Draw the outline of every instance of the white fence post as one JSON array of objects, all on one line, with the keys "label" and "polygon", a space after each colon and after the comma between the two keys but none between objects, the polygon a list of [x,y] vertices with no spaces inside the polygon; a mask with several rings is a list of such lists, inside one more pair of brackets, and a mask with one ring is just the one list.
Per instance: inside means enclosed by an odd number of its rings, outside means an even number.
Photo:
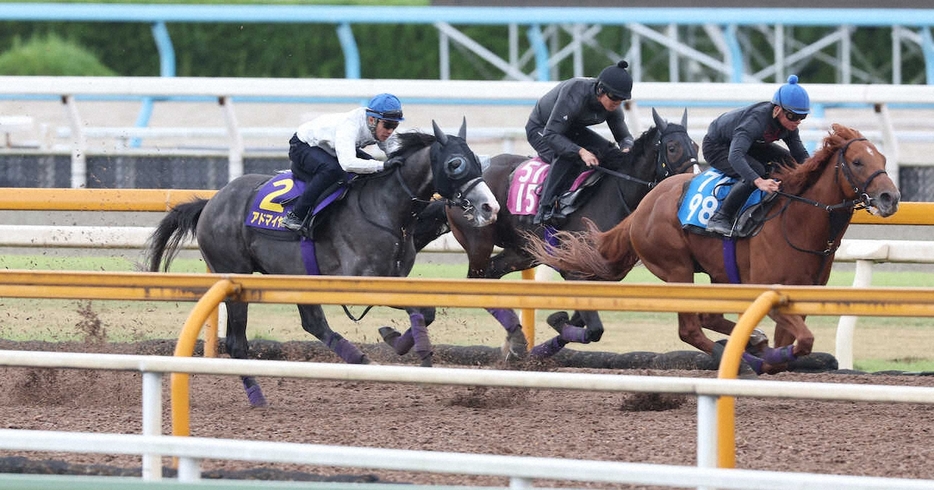
[{"label": "white fence post", "polygon": [[[858,317],[849,315],[844,315],[840,317],[836,333],[836,356],[838,363],[838,367],[842,369],[853,369],[853,337]],[[856,267],[853,287],[869,287],[871,284],[873,261],[860,259],[856,261]]]},{"label": "white fence post", "polygon": [[[143,382],[142,431],[143,435],[162,435],[162,373],[154,372],[143,372]],[[142,460],[142,479],[147,480],[162,480],[162,473],[161,454],[144,454]]]}]

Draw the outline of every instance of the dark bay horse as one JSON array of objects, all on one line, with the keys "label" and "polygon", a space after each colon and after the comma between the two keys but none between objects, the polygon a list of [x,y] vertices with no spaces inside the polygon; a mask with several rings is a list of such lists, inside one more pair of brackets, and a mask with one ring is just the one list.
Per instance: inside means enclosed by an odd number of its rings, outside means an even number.
[{"label": "dark bay horse", "polygon": [[[749,238],[735,240],[735,270],[744,284],[826,285],[835,254],[855,209],[866,209],[885,218],[897,212],[900,193],[885,171],[886,157],[855,129],[834,124],[817,152],[801,165],[779,166],[770,177],[782,181],[782,190],[774,199],[759,232]],[[530,252],[541,261],[559,269],[604,279],[622,279],[639,260],[655,275],[666,282],[692,283],[696,271],[706,273],[713,283],[729,283],[732,272],[725,259],[724,249],[731,240],[694,233],[683,228],[677,214],[686,186],[693,176],[683,175],[667,179],[649,193],[635,212],[609,231],[601,232],[593,225],[587,233],[561,234],[559,248],[539,241],[530,244]],[[787,362],[811,352],[814,339],[802,316],[773,313],[769,316],[775,321],[774,348],[765,348],[758,359],[748,354],[744,359],[758,372],[776,372],[786,369]],[[703,333],[702,327],[728,335],[735,325],[721,314],[679,313],[679,336],[685,342],[716,357],[720,348]]]},{"label": "dark bay horse", "polygon": [[[403,166],[380,173],[356,176],[343,200],[333,204],[318,217],[312,245],[320,274],[348,276],[408,276],[414,263],[416,251],[413,238],[416,214],[436,192],[461,210],[464,220],[474,226],[487,226],[496,220],[499,206],[482,177],[480,163],[466,143],[466,124],[465,120],[457,136],[444,134],[433,121],[434,135],[412,132],[399,134],[400,147],[391,154],[405,157]],[[162,220],[149,240],[147,255],[149,271],[167,270],[183,239],[196,235],[201,254],[212,272],[246,274],[254,273],[302,275],[309,273],[307,251],[311,241],[286,230],[259,229],[246,224],[258,191],[272,177],[267,175],[245,175],[230,182],[209,200],[200,199],[177,206]],[[319,304],[299,304],[298,308],[303,329],[315,336],[347,363],[369,363],[367,356],[356,346],[331,329]],[[246,334],[248,303],[228,301],[226,348],[233,358],[246,358],[248,353]],[[430,366],[431,348],[426,327],[434,320],[435,308],[406,308],[412,324],[416,350]],[[243,381],[252,405],[263,405],[265,401],[255,379],[246,376]]]},{"label": "dark bay horse", "polygon": [[[666,122],[653,108],[654,125],[637,138],[629,155],[616,148],[608,151],[600,158],[602,172],[595,173],[601,178],[591,187],[583,190],[586,200],[574,204],[576,208],[561,225],[561,230],[578,231],[586,229],[584,219],[589,218],[600,229],[609,229],[633,211],[651,188],[668,176],[692,170],[697,160],[697,146],[687,133],[687,110],[683,114],[680,124]],[[510,186],[521,164],[529,160],[527,156],[505,154],[494,157],[484,174],[501,208],[495,226],[480,228],[474,227],[453,209],[443,203],[436,204],[436,212],[447,207],[447,223],[457,240],[467,253],[469,261],[468,278],[500,278],[509,273],[534,267],[540,263],[524,249],[530,233],[542,238],[555,230],[532,224],[533,208],[528,215],[512,214],[507,203]],[[536,357],[546,357],[553,354],[569,341],[586,343],[599,340],[603,332],[603,326],[597,311],[581,311],[568,318],[570,325],[556,325],[560,335],[532,351]],[[517,315],[512,309],[493,308],[486,310],[508,331],[504,353],[508,356],[525,357],[528,347]],[[396,334],[387,326],[379,330],[392,346]],[[561,273],[567,279],[582,279],[572,271]],[[420,219],[428,223],[431,210],[427,210]],[[502,247],[502,251],[491,258],[494,246]],[[446,227],[438,227],[439,234],[447,231]]]}]

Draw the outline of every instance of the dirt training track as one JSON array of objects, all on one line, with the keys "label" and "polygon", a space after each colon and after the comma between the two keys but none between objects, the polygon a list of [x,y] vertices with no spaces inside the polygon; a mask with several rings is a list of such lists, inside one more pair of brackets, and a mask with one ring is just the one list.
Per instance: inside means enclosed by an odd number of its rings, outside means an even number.
[{"label": "dirt training track", "polygon": [[[696,464],[696,400],[692,397],[532,390],[261,378],[270,407],[251,410],[237,378],[197,375],[192,377],[191,429],[194,436],[437,451],[572,458],[685,465]],[[737,467],[751,469],[934,479],[934,405],[743,399],[736,400]],[[141,429],[141,377],[138,373],[5,368],[1,379],[0,418],[3,428],[92,432],[139,433]],[[505,478],[250,463],[207,460],[202,465],[206,478],[256,478],[508,486]],[[139,475],[140,458],[127,456],[0,452],[0,471],[15,472]],[[781,381],[934,386],[934,376],[824,372],[816,373],[785,373],[764,378]],[[80,351],[156,355],[170,355],[173,340],[133,344],[87,343],[56,344],[0,342],[0,349]],[[654,376],[715,377],[712,370],[593,369],[554,364],[525,366],[520,369]],[[282,344],[278,350],[282,359],[305,362],[336,362],[336,357],[313,341]],[[381,363],[413,364],[410,359],[394,357],[385,345],[366,345],[366,350]],[[474,365],[451,364],[454,354],[439,355],[437,366],[492,370],[504,367],[478,362]],[[583,486],[578,482],[534,481],[535,486]],[[169,409],[163,414],[163,433],[171,433]],[[162,397],[170,401],[167,380]],[[475,359],[484,359],[489,353],[481,352]],[[612,487],[585,483],[590,488]]]}]

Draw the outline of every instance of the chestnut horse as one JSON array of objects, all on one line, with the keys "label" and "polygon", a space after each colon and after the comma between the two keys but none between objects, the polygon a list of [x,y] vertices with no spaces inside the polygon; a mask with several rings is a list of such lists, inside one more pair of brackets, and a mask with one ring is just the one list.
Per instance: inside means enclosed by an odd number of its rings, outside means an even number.
[{"label": "chestnut horse", "polygon": [[[800,165],[777,166],[771,177],[782,181],[782,186],[758,234],[735,241],[735,263],[741,282],[755,284],[826,285],[834,256],[855,209],[866,209],[885,218],[897,212],[900,193],[885,171],[886,157],[856,130],[834,124],[816,154]],[[541,262],[558,269],[605,279],[622,279],[639,260],[655,275],[666,282],[691,283],[696,272],[706,273],[713,283],[731,283],[723,251],[729,239],[695,233],[683,228],[678,216],[678,210],[691,175],[676,175],[663,181],[648,194],[633,214],[608,231],[600,232],[592,225],[587,233],[562,233],[557,248],[538,240],[530,244],[529,251]],[[766,347],[757,359],[748,354],[743,358],[758,372],[776,372],[786,369],[787,362],[811,352],[815,340],[802,315],[780,314],[774,311],[769,314],[776,323],[773,348]],[[703,333],[702,327],[728,335],[735,325],[721,314],[683,313],[679,314],[679,337],[685,342],[715,357],[723,350]]]}]

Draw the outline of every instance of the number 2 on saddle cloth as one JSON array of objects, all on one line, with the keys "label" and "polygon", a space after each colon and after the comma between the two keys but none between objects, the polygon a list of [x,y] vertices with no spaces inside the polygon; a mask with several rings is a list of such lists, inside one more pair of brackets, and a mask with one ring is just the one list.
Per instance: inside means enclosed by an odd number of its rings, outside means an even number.
[{"label": "number 2 on saddle cloth", "polygon": [[303,261],[308,275],[319,275],[320,271],[315,256],[315,246],[313,235],[315,216],[328,206],[344,197],[349,187],[346,183],[339,183],[336,188],[332,187],[324,193],[325,197],[317,203],[312,211],[311,224],[308,225],[308,236],[298,235],[282,226],[281,222],[293,207],[305,188],[305,183],[293,178],[293,174],[289,171],[280,173],[264,183],[257,192],[245,219],[245,225],[266,232],[269,237],[284,240],[300,239]]}]

